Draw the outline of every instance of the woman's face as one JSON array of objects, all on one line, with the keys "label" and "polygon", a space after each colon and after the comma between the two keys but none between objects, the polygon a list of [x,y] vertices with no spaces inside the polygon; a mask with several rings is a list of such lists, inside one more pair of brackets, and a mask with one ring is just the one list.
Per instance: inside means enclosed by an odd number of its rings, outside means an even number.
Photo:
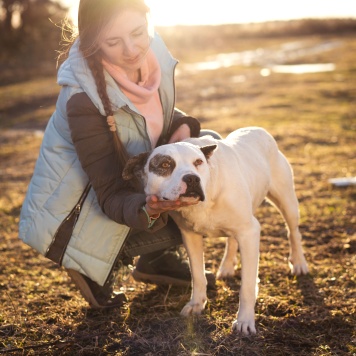
[{"label": "woman's face", "polygon": [[128,9],[128,10],[121,11],[115,16],[111,20],[104,28],[99,39],[99,46],[104,59],[109,62],[122,68],[127,71],[133,71],[137,70],[141,67],[142,63],[145,58],[150,45],[150,40],[148,32],[148,26],[146,16],[142,13],[138,11]]}]

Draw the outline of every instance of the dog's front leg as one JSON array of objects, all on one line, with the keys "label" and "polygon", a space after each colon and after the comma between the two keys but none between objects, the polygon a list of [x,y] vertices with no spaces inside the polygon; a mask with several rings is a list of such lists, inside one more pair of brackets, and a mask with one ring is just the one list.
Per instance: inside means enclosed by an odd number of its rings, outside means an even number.
[{"label": "dog's front leg", "polygon": [[204,257],[203,244],[203,237],[200,235],[190,231],[182,231],[183,239],[184,244],[188,254],[191,272],[192,282],[192,290],[191,299],[184,307],[181,312],[181,315],[186,316],[193,314],[200,314],[205,307],[207,299],[206,288],[207,290],[207,283],[205,275]]},{"label": "dog's front leg", "polygon": [[243,226],[239,227],[238,237],[241,259],[241,281],[239,309],[237,315],[237,320],[234,321],[233,325],[233,329],[246,335],[256,333],[255,322],[255,304],[258,291],[258,271],[259,253],[260,231],[260,226],[257,220],[253,217],[250,223]]}]

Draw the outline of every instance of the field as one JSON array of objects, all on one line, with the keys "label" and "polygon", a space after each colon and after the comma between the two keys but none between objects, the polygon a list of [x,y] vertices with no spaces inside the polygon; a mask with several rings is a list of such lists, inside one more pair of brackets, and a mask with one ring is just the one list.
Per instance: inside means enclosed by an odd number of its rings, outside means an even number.
[{"label": "field", "polygon": [[[256,306],[257,336],[246,337],[232,333],[231,328],[238,305],[240,278],[239,268],[234,280],[218,282],[217,289],[208,293],[209,299],[205,313],[200,317],[184,319],[178,313],[189,299],[190,289],[147,285],[134,282],[127,272],[123,270],[117,287],[127,294],[129,301],[121,310],[101,311],[91,310],[70,281],[66,273],[18,240],[17,233],[21,205],[37,158],[43,130],[53,110],[58,90],[53,75],[0,86],[0,354],[21,355],[148,355],[356,355],[355,312],[356,186],[336,188],[327,181],[331,178],[356,176],[355,150],[356,146],[356,40],[354,34],[337,34],[298,36],[263,36],[238,37],[231,35],[233,29],[213,27],[188,31],[190,41],[184,42],[184,30],[160,29],[173,54],[180,60],[177,71],[177,107],[200,119],[203,127],[218,130],[223,136],[236,128],[253,125],[265,127],[275,138],[294,168],[296,192],[300,202],[301,228],[310,275],[298,278],[290,275],[287,262],[288,246],[284,224],[278,212],[266,203],[256,212],[262,227],[260,266],[260,290]],[[276,73],[273,69],[274,64],[311,64],[330,63],[335,65],[335,71],[299,74]],[[206,267],[216,272],[224,250],[224,238],[206,241]],[[212,70],[197,70],[196,62],[219,62],[218,54],[244,52],[243,56],[224,56],[229,60]]]}]

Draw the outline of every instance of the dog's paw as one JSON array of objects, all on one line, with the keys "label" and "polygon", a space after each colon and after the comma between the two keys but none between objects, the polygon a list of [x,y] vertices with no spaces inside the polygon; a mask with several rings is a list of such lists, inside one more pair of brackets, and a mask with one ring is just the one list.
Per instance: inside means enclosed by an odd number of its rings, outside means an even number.
[{"label": "dog's paw", "polygon": [[291,270],[291,273],[296,276],[305,275],[309,272],[307,263],[303,255],[299,258],[290,258],[289,261],[289,266]]},{"label": "dog's paw", "polygon": [[235,270],[234,266],[223,266],[225,267],[220,267],[218,271],[216,276],[218,280],[228,279],[234,277],[235,273]]},{"label": "dog's paw", "polygon": [[193,301],[189,301],[191,302],[187,303],[181,311],[181,313],[180,311],[181,316],[187,317],[191,315],[200,315],[204,309],[205,305],[205,303],[194,303]]},{"label": "dog's paw", "polygon": [[234,321],[232,326],[232,330],[236,332],[241,333],[245,335],[255,335],[256,333],[255,323],[254,319],[246,320],[242,320],[238,319]]}]

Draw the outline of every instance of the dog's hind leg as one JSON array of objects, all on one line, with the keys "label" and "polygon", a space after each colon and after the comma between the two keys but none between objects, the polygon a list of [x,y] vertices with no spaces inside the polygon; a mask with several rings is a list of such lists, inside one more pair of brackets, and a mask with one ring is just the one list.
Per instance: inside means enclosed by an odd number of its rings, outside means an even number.
[{"label": "dog's hind leg", "polygon": [[235,237],[228,237],[226,241],[225,250],[224,255],[217,273],[217,279],[222,279],[229,278],[233,277],[235,273],[235,269],[237,265],[237,255],[238,243]]},{"label": "dog's hind leg", "polygon": [[273,166],[271,187],[266,197],[275,205],[282,215],[286,223],[288,232],[288,237],[290,245],[290,250],[289,261],[292,274],[296,275],[307,274],[308,272],[308,267],[304,255],[302,247],[302,237],[299,228],[299,204],[295,193],[293,179],[293,174],[292,169],[287,160],[282,153],[279,152],[278,162]]}]

